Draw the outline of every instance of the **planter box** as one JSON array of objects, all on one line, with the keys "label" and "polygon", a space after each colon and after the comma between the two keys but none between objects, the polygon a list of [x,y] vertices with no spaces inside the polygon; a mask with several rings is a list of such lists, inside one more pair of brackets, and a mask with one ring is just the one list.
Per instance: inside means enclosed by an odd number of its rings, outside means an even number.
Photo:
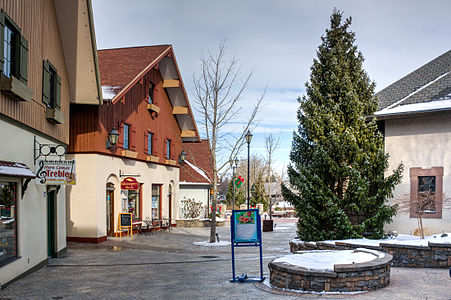
[{"label": "planter box", "polygon": [[263,232],[266,232],[273,231],[273,220],[263,220]]}]

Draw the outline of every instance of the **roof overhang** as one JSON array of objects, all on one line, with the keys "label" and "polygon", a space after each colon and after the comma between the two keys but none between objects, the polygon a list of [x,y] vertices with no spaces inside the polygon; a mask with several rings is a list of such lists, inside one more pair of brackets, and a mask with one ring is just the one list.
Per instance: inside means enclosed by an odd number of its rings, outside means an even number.
[{"label": "roof overhang", "polygon": [[70,84],[71,103],[78,104],[102,105],[102,97],[102,93],[97,55],[97,50],[92,9],[91,0],[77,0],[67,1],[53,0],[54,5],[59,27],[67,72]]},{"label": "roof overhang", "polygon": [[376,120],[398,119],[405,118],[411,118],[420,117],[433,114],[444,114],[451,113],[451,108],[444,108],[440,109],[434,109],[421,111],[409,112],[386,113],[380,113],[377,112],[373,115],[366,117],[370,119],[372,118],[376,118]]},{"label": "roof overhang", "polygon": [[26,165],[22,163],[5,161],[0,161],[0,176],[22,177],[27,178],[36,178],[36,176]]},{"label": "roof overhang", "polygon": [[183,142],[188,142],[199,141],[200,137],[196,125],[184,86],[174,54],[172,53],[159,61],[158,66],[163,79],[163,84],[173,108],[173,114],[177,121],[181,130],[181,137]]}]

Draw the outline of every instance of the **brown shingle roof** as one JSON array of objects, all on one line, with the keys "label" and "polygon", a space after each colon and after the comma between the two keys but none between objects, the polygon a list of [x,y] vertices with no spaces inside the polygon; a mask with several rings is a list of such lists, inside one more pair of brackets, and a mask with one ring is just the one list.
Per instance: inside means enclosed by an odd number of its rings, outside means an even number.
[{"label": "brown shingle roof", "polygon": [[[187,142],[183,143],[183,148],[187,155],[186,158],[187,163],[182,164],[180,168],[180,182],[200,183],[204,183],[208,184],[212,183],[213,173],[211,162],[211,153],[208,140],[203,139],[199,142]],[[209,179],[205,178],[201,173],[204,173]],[[189,166],[194,164],[195,168]],[[200,174],[196,168],[201,170]]]},{"label": "brown shingle roof", "polygon": [[171,47],[171,45],[158,45],[156,46],[148,46],[98,50],[98,56],[101,80],[103,86],[111,86],[123,88],[129,83],[142,71],[150,64],[155,61],[158,57]]}]

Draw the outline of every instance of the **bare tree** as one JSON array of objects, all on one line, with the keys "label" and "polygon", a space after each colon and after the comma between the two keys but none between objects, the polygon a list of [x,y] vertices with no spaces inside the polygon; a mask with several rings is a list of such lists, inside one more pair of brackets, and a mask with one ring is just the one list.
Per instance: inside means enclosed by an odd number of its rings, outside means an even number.
[{"label": "bare tree", "polygon": [[[200,124],[204,127],[206,137],[209,141],[212,154],[213,187],[212,212],[216,212],[216,203],[218,187],[218,183],[230,168],[229,161],[234,159],[240,152],[245,142],[245,135],[248,130],[252,129],[255,124],[257,114],[261,106],[262,100],[265,92],[257,99],[256,103],[243,127],[241,132],[236,135],[227,133],[224,127],[230,123],[239,116],[240,110],[239,103],[253,73],[251,72],[241,80],[241,72],[238,59],[235,54],[230,60],[226,60],[226,46],[224,41],[219,44],[218,53],[211,53],[208,49],[206,54],[202,53],[200,60],[200,72],[197,76],[193,75],[194,89],[194,96],[196,105],[196,109],[202,117]],[[212,222],[210,236],[210,242],[215,242],[216,226],[216,218],[215,213],[212,213]],[[220,153],[225,155],[225,160],[217,159]]]},{"label": "bare tree", "polygon": [[274,152],[276,151],[279,145],[280,135],[276,138],[271,131],[269,134],[265,136],[265,147],[267,155],[268,168],[267,169],[268,173],[267,182],[268,180],[269,192],[269,211],[270,219],[272,219],[272,207],[274,203],[272,196],[271,186],[272,182],[272,160]]},{"label": "bare tree", "polygon": [[[421,239],[425,237],[423,221],[426,214],[435,213],[436,209],[436,197],[443,198],[437,201],[441,201],[442,210],[451,206],[451,198],[446,197],[445,194],[440,195],[435,193],[435,189],[428,187],[432,184],[426,182],[421,185],[427,187],[422,190],[419,190],[417,195],[412,197],[410,194],[406,194],[396,200],[397,204],[397,212],[407,214],[417,218],[418,227]],[[426,180],[430,179],[430,177],[423,176],[422,180]]]}]

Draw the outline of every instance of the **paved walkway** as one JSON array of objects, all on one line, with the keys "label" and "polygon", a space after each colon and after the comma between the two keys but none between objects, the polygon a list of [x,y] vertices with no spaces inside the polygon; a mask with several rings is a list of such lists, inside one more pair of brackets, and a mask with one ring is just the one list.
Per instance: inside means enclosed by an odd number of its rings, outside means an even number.
[{"label": "paved walkway", "polygon": [[[101,244],[69,243],[66,257],[59,259],[52,259],[49,265],[26,277],[11,284],[2,290],[2,299],[230,299],[307,299],[316,298],[339,299],[429,299],[451,299],[451,282],[447,269],[424,269],[392,268],[391,283],[388,287],[377,291],[356,295],[315,295],[273,290],[263,283],[230,283],[231,273],[230,246],[212,247],[195,246],[193,242],[207,241],[210,228],[177,228],[170,232],[162,232],[146,235],[137,235],[132,238],[113,238]],[[293,220],[276,220],[276,227],[274,232],[263,233],[264,276],[269,276],[267,265],[270,260],[283,254],[289,253],[288,241],[295,236],[296,227]],[[259,276],[258,248],[237,248],[237,274],[246,273],[250,276]],[[218,232],[220,240],[230,240],[230,227],[219,227]]]}]

